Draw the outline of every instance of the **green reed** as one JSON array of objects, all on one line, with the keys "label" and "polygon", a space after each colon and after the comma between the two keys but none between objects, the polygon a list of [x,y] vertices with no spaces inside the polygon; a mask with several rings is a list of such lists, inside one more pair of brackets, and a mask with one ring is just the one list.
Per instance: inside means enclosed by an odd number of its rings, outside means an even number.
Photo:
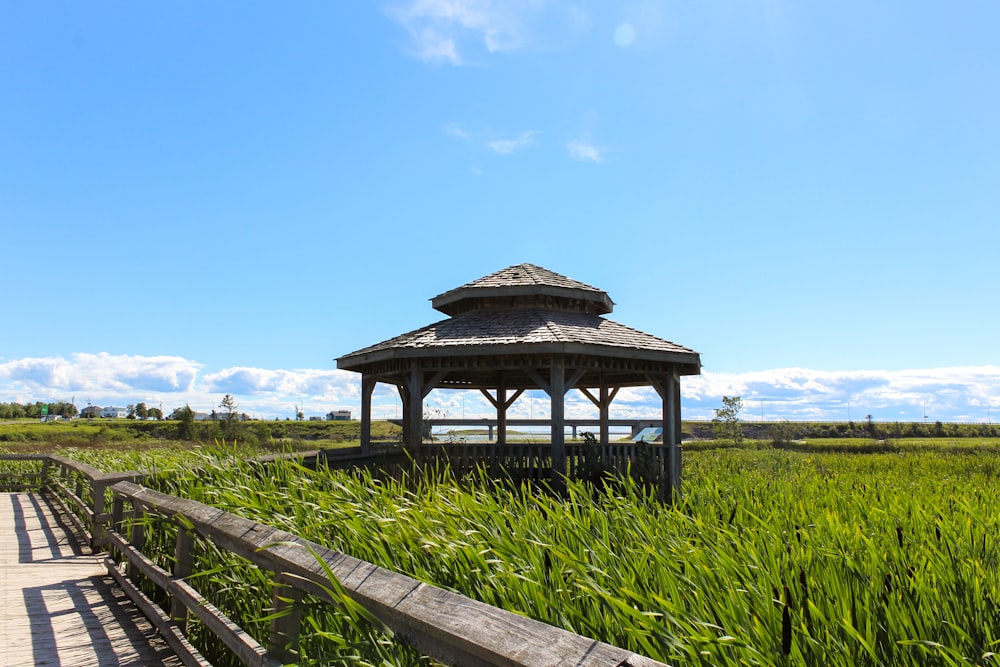
[{"label": "green reed", "polygon": [[[600,489],[573,482],[562,496],[486,479],[458,485],[443,467],[396,479],[380,479],[366,472],[314,472],[287,461],[262,470],[236,456],[202,457],[197,475],[185,475],[183,466],[158,481],[162,489],[285,529],[354,556],[464,594],[674,664],[735,665],[927,665],[994,664],[1000,624],[1000,551],[997,546],[1000,458],[996,453],[931,451],[860,454],[730,449],[693,452],[685,457],[684,502],[668,507],[627,479]],[[358,622],[360,633],[346,633],[356,620],[317,609],[306,620],[303,654],[320,660],[332,640],[331,627],[346,634],[343,651],[372,664],[418,661]],[[215,579],[222,606],[247,622],[266,616],[267,583],[239,570],[224,554],[207,553],[203,565]]]}]

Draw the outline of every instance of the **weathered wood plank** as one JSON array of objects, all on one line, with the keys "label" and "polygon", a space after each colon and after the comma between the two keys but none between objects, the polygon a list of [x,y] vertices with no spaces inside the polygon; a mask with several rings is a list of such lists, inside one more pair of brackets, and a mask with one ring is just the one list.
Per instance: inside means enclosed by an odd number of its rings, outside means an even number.
[{"label": "weathered wood plank", "polygon": [[98,558],[83,546],[68,520],[39,493],[0,494],[0,664],[9,665],[47,664],[86,667],[115,664],[120,665],[179,666],[180,662],[142,614],[111,581]]}]

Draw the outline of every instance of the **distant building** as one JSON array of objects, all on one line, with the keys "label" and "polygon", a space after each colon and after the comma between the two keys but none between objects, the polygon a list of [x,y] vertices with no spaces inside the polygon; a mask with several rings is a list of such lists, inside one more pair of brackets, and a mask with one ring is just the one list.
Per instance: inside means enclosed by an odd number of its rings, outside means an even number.
[{"label": "distant building", "polygon": [[[210,413],[198,412],[193,412],[193,419],[196,421],[215,421],[219,422],[228,421],[230,418],[230,413],[214,411]],[[232,413],[232,420],[243,422],[250,419],[246,413]]]},{"label": "distant building", "polygon": [[89,405],[80,411],[80,417],[89,419],[101,417],[102,415],[103,408],[100,406]]},{"label": "distant building", "polygon": [[334,421],[347,420],[347,421],[351,420],[351,410],[335,410],[330,412],[326,416],[327,420]]},{"label": "distant building", "polygon": [[104,418],[123,419],[127,417],[128,412],[126,408],[110,406],[102,409],[100,416]]}]

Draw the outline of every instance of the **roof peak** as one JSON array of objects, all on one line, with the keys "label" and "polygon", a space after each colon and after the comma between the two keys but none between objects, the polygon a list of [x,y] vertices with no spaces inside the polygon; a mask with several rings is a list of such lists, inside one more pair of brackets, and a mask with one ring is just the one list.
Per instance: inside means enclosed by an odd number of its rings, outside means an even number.
[{"label": "roof peak", "polygon": [[450,315],[483,307],[489,302],[489,307],[499,307],[503,304],[510,304],[509,307],[537,307],[541,305],[539,299],[547,298],[559,300],[564,306],[571,302],[584,305],[575,305],[572,309],[580,309],[599,314],[610,313],[614,305],[607,293],[595,287],[533,264],[523,263],[508,267],[443,293],[431,299],[433,308]]}]

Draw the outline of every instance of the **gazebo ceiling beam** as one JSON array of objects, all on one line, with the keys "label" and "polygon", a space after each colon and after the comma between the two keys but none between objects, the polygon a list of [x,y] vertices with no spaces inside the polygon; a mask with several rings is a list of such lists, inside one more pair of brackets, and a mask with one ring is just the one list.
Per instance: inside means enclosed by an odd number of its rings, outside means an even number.
[{"label": "gazebo ceiling beam", "polygon": [[552,392],[550,382],[545,379],[538,371],[533,368],[524,368],[524,373],[534,382],[536,386],[544,391],[551,396]]},{"label": "gazebo ceiling beam", "polygon": [[433,389],[438,387],[443,379],[448,375],[449,371],[438,370],[431,378],[428,382],[424,383],[422,391],[422,396],[425,398]]},{"label": "gazebo ceiling beam", "polygon": [[[485,396],[494,409],[500,409],[500,404],[497,399],[493,395],[489,393],[489,389],[480,387],[479,390],[483,396]],[[518,388],[509,398],[505,398],[503,405],[503,409],[508,409],[513,403],[517,399],[524,393],[525,389]]]},{"label": "gazebo ceiling beam", "polygon": [[499,406],[497,398],[490,394],[488,390],[484,388],[479,388],[480,393],[487,399],[494,409],[499,409]]},{"label": "gazebo ceiling beam", "polygon": [[577,383],[590,369],[586,368],[578,368],[567,380],[565,386],[566,391],[574,388]]},{"label": "gazebo ceiling beam", "polygon": [[[654,383],[648,378],[673,373],[672,366],[667,365],[656,368],[653,372],[626,371],[587,369],[574,383],[573,388],[598,386],[602,381],[609,387],[620,387],[650,386]],[[476,369],[450,369],[445,377],[441,377],[429,388],[439,388],[469,390],[493,390],[497,388],[496,369],[480,368]],[[548,381],[533,368],[530,372],[523,368],[515,372],[507,372],[505,384],[509,389],[541,389],[547,391]],[[401,372],[385,373],[371,373],[365,370],[365,374],[375,377],[377,381],[398,386],[407,384],[406,374]],[[426,372],[437,374],[443,372],[424,367]]]},{"label": "gazebo ceiling beam", "polygon": [[[583,394],[598,408],[602,407],[602,402],[600,398],[594,396],[591,392],[589,388],[581,386],[576,388]],[[608,394],[607,402],[609,403],[613,401],[617,394],[620,388],[619,386],[614,386]]]},{"label": "gazebo ceiling beam", "polygon": [[504,408],[507,409],[513,404],[515,400],[521,396],[526,390],[518,388],[505,402]]}]

